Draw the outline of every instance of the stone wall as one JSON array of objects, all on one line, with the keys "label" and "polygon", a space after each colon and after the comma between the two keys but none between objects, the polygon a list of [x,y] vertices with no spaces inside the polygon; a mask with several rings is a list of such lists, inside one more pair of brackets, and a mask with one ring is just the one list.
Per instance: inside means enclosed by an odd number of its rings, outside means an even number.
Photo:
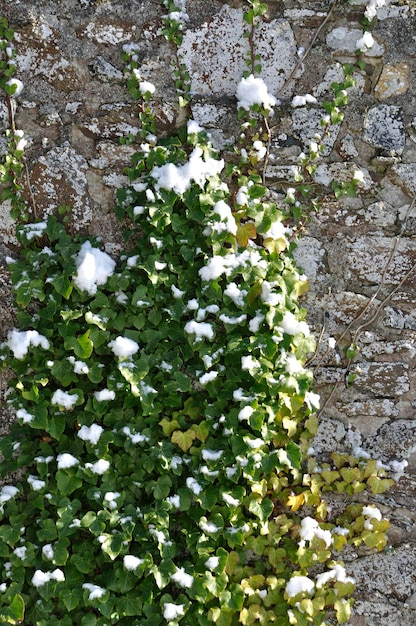
[{"label": "stone wall", "polygon": [[[416,340],[416,203],[416,3],[412,0],[387,0],[372,28],[375,44],[364,53],[365,68],[357,76],[344,123],[327,138],[324,158],[315,179],[326,191],[322,209],[309,224],[297,252],[298,262],[310,279],[311,290],[304,300],[312,327],[321,338],[316,367],[316,384],[323,397],[319,432],[314,445],[317,454],[360,447],[384,463],[406,460],[408,464],[393,490],[373,500],[391,520],[390,547],[381,555],[349,554],[349,568],[357,580],[356,607],[350,626],[412,626],[416,621],[416,532],[415,525],[416,457],[415,380]],[[141,77],[155,83],[158,126],[166,129],[181,122],[170,74],[172,52],[161,34],[161,8],[159,0],[0,0],[0,12],[16,31],[17,75],[25,84],[17,102],[16,123],[30,141],[26,151],[25,194],[36,217],[53,212],[61,204],[71,205],[77,230],[101,235],[109,252],[120,250],[121,238],[113,213],[115,189],[125,182],[123,170],[135,148],[119,144],[120,137],[137,132],[137,114],[124,83],[121,53],[124,44],[134,44],[139,53]],[[266,175],[278,202],[290,181],[290,167],[319,129],[323,101],[330,98],[330,83],[342,79],[341,63],[355,61],[356,42],[363,36],[361,22],[366,0],[269,0],[267,20],[257,33],[256,46],[262,57],[263,76],[271,92],[282,101],[273,118],[273,137]],[[189,21],[181,50],[192,77],[194,119],[209,129],[216,145],[222,149],[238,132],[234,91],[242,73],[247,42],[243,35],[241,0],[188,0]],[[2,336],[14,322],[5,256],[15,253],[14,227],[6,203],[0,206],[0,332]],[[359,196],[336,200],[329,188],[331,179],[344,180],[359,168],[365,174]],[[346,364],[341,349],[353,340],[361,349],[353,364]],[[292,96],[309,93],[316,97],[317,103],[293,109]],[[361,370],[355,384],[346,386],[347,368]],[[0,101],[0,125],[7,126],[7,108]],[[334,350],[330,338],[342,338]]]}]

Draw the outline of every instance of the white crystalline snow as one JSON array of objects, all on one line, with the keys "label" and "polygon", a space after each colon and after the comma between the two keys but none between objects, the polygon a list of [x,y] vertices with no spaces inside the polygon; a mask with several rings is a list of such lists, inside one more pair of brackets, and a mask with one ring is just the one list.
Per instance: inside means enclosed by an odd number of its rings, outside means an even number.
[{"label": "white crystalline snow", "polygon": [[123,559],[123,564],[125,569],[129,571],[135,571],[138,567],[144,563],[144,560],[137,557],[133,555],[125,555]]},{"label": "white crystalline snow", "polygon": [[256,333],[259,329],[261,324],[265,318],[265,316],[261,313],[257,313],[254,318],[251,319],[249,323],[249,329],[252,333]]},{"label": "white crystalline snow", "polygon": [[244,406],[240,411],[238,415],[238,417],[239,421],[248,420],[254,412],[254,409],[250,406]]},{"label": "white crystalline snow", "polygon": [[215,533],[217,532],[221,529],[213,523],[211,522],[200,521],[200,525],[201,529],[205,532],[210,533]]},{"label": "white crystalline snow", "polygon": [[6,83],[8,86],[16,88],[13,94],[12,93],[12,97],[18,97],[21,93],[23,90],[24,86],[23,82],[16,78],[10,78]]},{"label": "white crystalline snow", "polygon": [[36,570],[32,578],[32,583],[35,587],[39,587],[44,585],[48,582],[52,580],[59,582],[63,582],[65,579],[64,573],[60,569],[56,569],[52,572],[44,572],[40,570]]},{"label": "white crystalline snow", "polygon": [[372,520],[381,521],[382,517],[382,512],[375,506],[373,505],[363,506],[362,514],[367,518],[364,524],[364,529],[372,530],[373,528]]},{"label": "white crystalline snow", "polygon": [[129,437],[132,442],[132,443],[136,444],[137,443],[147,442],[149,441],[149,437],[140,433],[132,433],[129,427],[123,427],[122,431],[125,435]]},{"label": "white crystalline snow", "polygon": [[193,584],[193,576],[185,572],[184,568],[178,568],[176,572],[172,575],[171,576],[171,580],[178,584],[182,587],[187,588],[191,588]]},{"label": "white crystalline snow", "polygon": [[172,603],[164,603],[164,608],[163,617],[167,620],[173,620],[179,617],[184,615],[184,609],[185,605],[181,604],[177,605]]},{"label": "white crystalline snow", "polygon": [[302,364],[300,362],[293,353],[286,356],[286,370],[289,374],[293,375],[291,374],[301,373],[305,371]]},{"label": "white crystalline snow", "polygon": [[68,357],[69,362],[73,365],[74,373],[79,374],[88,374],[89,370],[89,369],[88,365],[84,362],[79,360],[76,360],[73,356],[69,356],[71,357]]},{"label": "white crystalline snow", "polygon": [[216,379],[218,375],[218,371],[211,371],[206,373],[199,378],[199,383],[203,386]]},{"label": "white crystalline snow", "polygon": [[365,32],[364,32],[362,37],[356,42],[356,48],[364,52],[368,49],[372,48],[373,47],[375,42],[371,32],[367,31]]},{"label": "white crystalline snow", "polygon": [[199,271],[199,274],[204,281],[214,280],[224,274],[228,277],[233,270],[250,265],[254,267],[267,268],[267,261],[261,258],[260,253],[256,250],[246,249],[242,252],[237,254],[231,253],[224,256],[216,255],[210,258],[206,266],[202,267]]},{"label": "white crystalline snow", "polygon": [[243,108],[248,111],[250,107],[256,104],[261,106],[264,110],[269,110],[278,103],[275,97],[268,93],[268,88],[262,78],[254,77],[252,74],[246,78],[242,78],[237,88],[236,94],[238,102],[238,108]]},{"label": "white crystalline snow", "polygon": [[307,337],[311,334],[308,326],[306,322],[296,320],[295,316],[291,312],[287,311],[286,312],[283,319],[280,323],[280,326],[285,333],[291,335],[295,335],[300,332],[304,334],[305,337]]},{"label": "white crystalline snow", "polygon": [[102,401],[114,400],[115,398],[115,393],[113,390],[103,389],[102,390],[94,392],[94,395],[97,401],[101,402]]},{"label": "white crystalline snow", "polygon": [[201,493],[202,489],[201,485],[192,477],[188,477],[186,480],[186,484],[189,489],[196,495],[198,495]]},{"label": "white crystalline snow", "polygon": [[247,317],[246,313],[236,317],[232,317],[225,314],[220,314],[219,318],[223,323],[228,324],[240,324],[245,321],[246,321]]},{"label": "white crystalline snow", "polygon": [[99,440],[101,435],[105,430],[99,425],[94,423],[88,427],[84,425],[81,427],[77,433],[77,436],[84,441],[87,441],[93,444],[97,444]]},{"label": "white crystalline snow", "polygon": [[57,463],[58,469],[67,469],[74,466],[79,464],[79,460],[69,453],[63,453],[58,455],[57,459]]},{"label": "white crystalline snow", "polygon": [[143,81],[139,83],[139,89],[140,93],[144,95],[144,94],[148,93],[153,94],[155,91],[155,87],[151,82],[145,81]]},{"label": "white crystalline snow", "polygon": [[245,303],[245,297],[248,293],[247,290],[241,289],[238,286],[235,282],[229,283],[224,291],[224,295],[228,296],[232,300],[236,306],[243,307]]},{"label": "white crystalline snow", "polygon": [[99,460],[94,463],[95,464],[87,463],[85,464],[85,468],[89,469],[95,474],[99,475],[103,475],[110,467],[110,463],[108,460],[104,459],[99,459]]},{"label": "white crystalline snow", "polygon": [[234,217],[232,213],[231,209],[227,203],[221,200],[214,205],[213,210],[214,214],[219,215],[222,222],[215,224],[215,229],[217,232],[221,232],[225,230],[235,235],[237,231],[237,225]]},{"label": "white crystalline snow", "polygon": [[321,528],[317,520],[308,516],[309,517],[304,518],[301,523],[300,536],[303,541],[311,541],[315,537],[322,539],[325,543],[327,548],[332,545],[333,539],[330,530],[325,530]]},{"label": "white crystalline snow", "polygon": [[131,356],[135,354],[139,349],[139,345],[133,340],[122,336],[118,336],[117,338],[111,341],[108,345],[112,350],[115,355],[120,358],[126,358]]},{"label": "white crystalline snow", "polygon": [[246,442],[249,446],[250,448],[255,449],[260,447],[264,445],[264,441],[260,438],[251,439],[247,438],[246,437]]},{"label": "white crystalline snow", "polygon": [[16,359],[23,359],[27,353],[30,346],[37,347],[39,346],[46,350],[49,349],[50,344],[47,338],[39,333],[35,330],[20,331],[16,330],[11,330],[8,334],[6,343],[12,351]]},{"label": "white crystalline snow", "polygon": [[34,418],[34,415],[32,415],[29,413],[24,409],[19,409],[18,411],[17,409],[16,415],[17,417],[22,419],[23,423],[27,423],[31,422]]},{"label": "white crystalline snow", "polygon": [[217,568],[219,564],[219,557],[215,556],[210,556],[205,563],[205,565],[208,569],[212,570]]},{"label": "white crystalline snow", "polygon": [[15,496],[20,491],[14,486],[10,485],[6,485],[1,488],[0,495],[0,505],[4,504],[6,502]]},{"label": "white crystalline snow", "polygon": [[91,295],[95,295],[98,287],[105,284],[114,271],[116,263],[109,255],[97,248],[93,248],[90,242],[87,241],[82,244],[80,251],[76,257],[75,262],[78,272],[73,278],[76,285],[81,291],[86,291]]},{"label": "white crystalline snow", "polygon": [[28,482],[34,491],[40,491],[46,485],[45,481],[42,480],[35,476],[31,475],[29,475],[27,479]]},{"label": "white crystalline snow", "polygon": [[288,582],[285,589],[288,596],[293,597],[300,593],[305,592],[311,594],[313,591],[315,586],[313,581],[309,578],[305,576],[293,576]]},{"label": "white crystalline snow", "polygon": [[86,589],[89,591],[89,595],[88,599],[93,600],[101,597],[106,593],[105,589],[97,585],[90,583],[83,583],[82,588]]},{"label": "white crystalline snow", "polygon": [[178,495],[172,495],[174,496],[169,496],[166,498],[166,502],[172,505],[173,507],[178,508],[180,507],[180,496]]},{"label": "white crystalline snow", "polygon": [[263,234],[264,239],[271,238],[277,240],[282,238],[286,239],[286,237],[288,230],[281,221],[276,221],[271,224],[269,230]]},{"label": "white crystalline snow", "polygon": [[371,22],[376,16],[377,14],[377,10],[382,7],[385,6],[385,0],[369,0],[364,14],[367,19]]},{"label": "white crystalline snow", "polygon": [[42,553],[48,560],[52,560],[54,557],[54,551],[53,549],[52,544],[48,543],[50,544],[45,544],[42,548]]},{"label": "white crystalline snow", "polygon": [[245,356],[241,357],[241,364],[242,370],[248,370],[257,368],[260,366],[259,362],[250,355]]},{"label": "white crystalline snow", "polygon": [[227,493],[223,493],[222,496],[222,498],[226,503],[227,504],[234,507],[238,506],[240,504],[239,500]]},{"label": "white crystalline snow", "polygon": [[193,320],[188,322],[185,326],[185,332],[189,334],[195,335],[197,340],[201,340],[205,337],[211,340],[214,338],[214,331],[212,325],[208,323],[204,322],[197,322]]},{"label": "white crystalline snow", "polygon": [[317,103],[317,101],[315,97],[310,94],[306,94],[302,96],[300,95],[294,96],[291,102],[291,106],[295,108],[304,106],[309,103]]},{"label": "white crystalline snow", "polygon": [[51,399],[51,403],[65,408],[66,410],[70,410],[76,403],[78,399],[78,394],[71,394],[60,389],[57,389],[54,393]]},{"label": "white crystalline snow", "polygon": [[209,460],[216,461],[220,459],[223,454],[224,450],[215,450],[203,449],[202,452],[202,458],[205,460]]},{"label": "white crystalline snow", "polygon": [[267,304],[271,306],[277,306],[283,302],[284,298],[281,293],[277,293],[273,291],[273,286],[267,281],[263,281],[262,286],[261,300]]},{"label": "white crystalline snow", "polygon": [[313,392],[307,391],[305,394],[305,402],[310,410],[318,410],[320,407],[320,395]]},{"label": "white crystalline snow", "polygon": [[334,580],[338,582],[347,583],[355,583],[355,579],[351,577],[347,576],[345,569],[342,565],[336,564],[331,570],[322,573],[317,576],[316,581],[316,585],[317,589],[321,588],[324,585],[329,581]]},{"label": "white crystalline snow", "polygon": [[174,285],[171,285],[171,290],[174,298],[177,299],[181,298],[185,293],[186,292],[179,289]]},{"label": "white crystalline snow", "polygon": [[14,554],[19,558],[23,561],[26,557],[27,547],[25,546],[19,546],[13,550],[13,554]]},{"label": "white crystalline snow", "polygon": [[172,190],[179,194],[183,194],[190,187],[193,181],[202,188],[208,178],[218,175],[222,170],[224,166],[224,161],[208,157],[204,161],[202,148],[196,147],[191,154],[188,161],[184,164],[178,166],[172,163],[154,167],[151,173],[152,178],[156,179],[156,188],[161,189]]}]

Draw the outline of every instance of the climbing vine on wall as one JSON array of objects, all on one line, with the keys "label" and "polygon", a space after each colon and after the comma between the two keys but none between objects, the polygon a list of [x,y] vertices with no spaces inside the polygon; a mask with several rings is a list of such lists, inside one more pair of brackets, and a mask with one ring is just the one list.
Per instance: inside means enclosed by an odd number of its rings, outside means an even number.
[{"label": "climbing vine on wall", "polygon": [[[1,173],[18,219],[19,258],[10,262],[18,323],[2,346],[3,364],[15,372],[9,399],[18,419],[0,442],[2,478],[7,481],[0,491],[0,620],[5,624],[101,626],[109,624],[219,624],[325,624],[329,615],[342,624],[349,619],[354,580],[347,574],[341,559],[345,544],[383,548],[388,524],[375,506],[350,505],[337,519],[328,514],[324,492],[355,494],[366,489],[378,494],[392,484],[374,462],[334,453],[329,463],[321,468],[308,453],[317,425],[318,396],[311,390],[312,374],[304,365],[316,347],[298,300],[308,283],[294,263],[292,221],[299,205],[289,196],[285,213],[271,201],[261,173],[270,135],[268,121],[276,101],[258,74],[262,62],[255,53],[252,34],[267,7],[257,0],[250,0],[245,16],[250,47],[246,70],[237,88],[237,113],[242,125],[240,141],[229,163],[213,148],[205,131],[192,119],[169,135],[159,136],[152,108],[153,84],[142,79],[134,47],[125,49],[128,88],[138,106],[141,129],[128,173],[130,185],[119,190],[117,213],[125,228],[126,250],[117,260],[109,256],[93,238],[74,237],[60,214],[27,223],[17,178],[23,152],[12,144]],[[175,53],[174,77],[180,106],[187,110],[191,98],[188,75],[178,52],[187,17],[184,2],[165,1],[164,33]],[[3,89],[14,98],[12,32],[3,20]],[[319,143],[300,164],[301,175],[307,177],[320,153]],[[336,115],[347,102],[337,94],[327,108]],[[309,191],[306,184],[302,191],[305,207]]]}]

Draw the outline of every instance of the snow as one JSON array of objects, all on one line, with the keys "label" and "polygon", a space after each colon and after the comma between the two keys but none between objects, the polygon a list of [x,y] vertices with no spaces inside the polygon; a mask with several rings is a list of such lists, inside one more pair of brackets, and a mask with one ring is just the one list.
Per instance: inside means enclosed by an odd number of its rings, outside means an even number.
[{"label": "snow", "polygon": [[87,441],[94,445],[98,443],[101,435],[105,430],[98,424],[93,423],[92,425],[88,427],[84,425],[81,427],[77,433],[77,436],[84,441]]},{"label": "snow", "polygon": [[250,406],[244,406],[240,411],[238,415],[238,419],[239,421],[248,420],[254,412],[254,409]]},{"label": "snow", "polygon": [[11,78],[5,83],[10,87],[15,87],[15,90],[11,97],[17,97],[22,93],[24,86],[23,82],[20,80],[16,78]]},{"label": "snow", "polygon": [[133,340],[122,336],[118,336],[117,338],[108,343],[108,347],[110,347],[115,355],[120,358],[126,358],[130,357],[136,353],[139,349],[139,345]]},{"label": "snow", "polygon": [[122,431],[134,444],[138,443],[147,442],[149,441],[149,437],[146,436],[141,433],[132,433],[129,427],[125,426],[127,427],[123,427]]},{"label": "snow", "polygon": [[186,480],[186,484],[189,489],[196,495],[198,495],[201,493],[202,489],[201,485],[192,477],[188,477]]},{"label": "snow", "polygon": [[243,307],[245,303],[245,297],[248,293],[247,290],[241,289],[238,286],[235,282],[229,283],[223,293],[232,300],[237,307]]},{"label": "snow", "polygon": [[192,152],[187,162],[178,166],[173,163],[167,163],[161,166],[154,166],[150,175],[155,179],[157,189],[164,189],[174,191],[180,195],[190,188],[192,182],[194,182],[202,188],[208,178],[216,176],[221,172],[224,166],[224,161],[208,157],[203,158],[203,152],[200,147],[196,147]]},{"label": "snow", "polygon": [[208,569],[213,570],[217,568],[219,564],[220,559],[216,556],[210,556],[205,563],[205,565]]},{"label": "snow", "polygon": [[164,608],[163,617],[167,620],[173,620],[179,617],[184,615],[184,609],[185,605],[181,604],[177,605],[172,603],[165,603],[163,604]]},{"label": "snow", "polygon": [[16,414],[17,418],[18,418],[22,419],[23,423],[27,423],[31,422],[34,418],[34,415],[32,415],[22,408],[22,409],[17,410]]},{"label": "snow", "polygon": [[39,346],[46,350],[49,349],[50,345],[48,339],[44,336],[40,334],[35,330],[20,331],[13,328],[8,334],[6,344],[12,351],[15,357],[20,360],[23,359],[26,355],[30,346],[37,347]]},{"label": "snow", "polygon": [[139,83],[139,89],[140,93],[144,95],[144,94],[148,93],[153,94],[155,91],[155,87],[151,82],[145,81],[143,81]]},{"label": "snow", "polygon": [[214,331],[212,325],[208,323],[202,322],[197,322],[193,320],[188,322],[185,326],[185,333],[195,335],[197,341],[201,340],[205,337],[211,340],[214,338]]},{"label": "snow", "polygon": [[94,396],[98,402],[113,400],[115,399],[115,392],[111,390],[106,389],[102,389],[102,390],[94,392]]},{"label": "snow", "polygon": [[54,551],[53,549],[52,544],[48,543],[50,544],[45,544],[42,548],[42,553],[48,560],[52,560],[54,557]]},{"label": "snow", "polygon": [[97,585],[90,583],[83,583],[82,588],[86,589],[89,591],[89,595],[88,599],[90,600],[94,600],[95,599],[100,598],[106,593],[105,589]]},{"label": "snow", "polygon": [[110,509],[113,510],[117,508],[117,504],[116,499],[121,496],[120,492],[115,492],[109,491],[111,492],[106,492],[104,496],[104,501],[106,501],[107,502]]},{"label": "snow", "polygon": [[298,95],[294,96],[291,102],[291,106],[295,108],[304,106],[307,104],[311,103],[313,104],[317,103],[317,99],[313,96],[310,94],[307,94],[303,95]]},{"label": "snow", "polygon": [[267,268],[267,262],[264,258],[262,261],[260,254],[257,250],[250,249],[245,249],[243,252],[234,254],[235,253],[230,253],[224,256],[216,255],[210,258],[206,266],[203,267],[198,271],[203,281],[208,281],[217,279],[223,274],[229,276],[233,270],[250,265],[254,267]]},{"label": "snow", "polygon": [[327,548],[332,545],[333,539],[330,530],[325,530],[321,528],[317,520],[308,516],[303,519],[301,523],[300,536],[303,541],[312,541],[314,537],[321,539],[325,542]]},{"label": "snow", "polygon": [[236,507],[240,504],[239,500],[235,498],[230,494],[226,493],[222,493],[222,498],[229,506]]},{"label": "snow", "polygon": [[68,453],[63,453],[58,455],[57,459],[57,463],[58,469],[67,469],[74,466],[79,464],[79,460],[75,458],[72,454]]},{"label": "snow", "polygon": [[14,549],[13,552],[16,556],[22,560],[24,560],[26,557],[27,547],[25,546],[21,546]]},{"label": "snow", "polygon": [[123,558],[123,564],[125,569],[129,571],[135,571],[138,567],[144,563],[144,560],[137,557],[133,555],[125,555]]},{"label": "snow", "polygon": [[57,405],[63,407],[67,410],[71,410],[78,400],[78,394],[71,394],[60,389],[58,389],[53,393],[51,400],[51,404]]},{"label": "snow", "polygon": [[294,575],[288,582],[285,589],[288,597],[293,597],[300,593],[306,593],[311,594],[314,590],[315,585],[313,581],[309,577],[304,576]]},{"label": "snow", "polygon": [[206,373],[199,378],[199,383],[203,386],[216,379],[218,375],[218,371],[211,371]]},{"label": "snow", "polygon": [[364,506],[362,511],[362,515],[367,518],[364,524],[364,528],[368,530],[373,530],[373,525],[371,520],[381,521],[382,517],[382,513],[377,507],[373,505]]},{"label": "snow", "polygon": [[385,0],[369,0],[364,14],[367,19],[371,22],[376,16],[377,14],[377,10],[382,7],[385,6]]},{"label": "snow", "polygon": [[172,505],[173,507],[178,508],[180,507],[180,496],[178,495],[172,495],[174,496],[169,496],[166,498],[166,502]]},{"label": "snow", "polygon": [[40,587],[53,580],[59,582],[63,582],[65,579],[64,573],[60,569],[56,569],[51,572],[44,572],[40,570],[36,570],[32,578],[32,584],[36,587]]},{"label": "snow", "polygon": [[311,334],[308,326],[306,322],[296,320],[296,319],[292,312],[286,311],[283,319],[280,323],[280,327],[284,333],[291,335],[295,335],[299,333],[303,333],[306,338]]},{"label": "snow", "polygon": [[176,572],[172,575],[171,576],[171,580],[176,583],[182,587],[187,588],[191,588],[193,584],[193,576],[185,572],[184,568],[178,568]]},{"label": "snow", "polygon": [[225,314],[220,314],[219,318],[223,323],[228,324],[240,324],[245,321],[246,321],[248,315],[244,314],[243,314],[237,317],[232,317]]},{"label": "snow", "polygon": [[368,49],[372,48],[373,47],[375,42],[371,32],[367,31],[365,32],[364,32],[362,37],[356,42],[356,48],[361,51],[364,52]]},{"label": "snow", "polygon": [[234,217],[232,213],[231,209],[227,203],[221,200],[214,205],[213,210],[214,214],[219,215],[221,222],[216,224],[211,227],[217,232],[221,232],[225,230],[234,235],[237,233],[237,225]]},{"label": "snow", "polygon": [[97,460],[94,464],[88,463],[85,464],[85,468],[90,470],[95,474],[99,475],[103,475],[110,467],[110,463],[108,460],[102,459]]},{"label": "snow", "polygon": [[241,357],[241,366],[242,370],[248,370],[257,368],[260,366],[259,362],[250,355],[245,356]]},{"label": "snow", "polygon": [[258,105],[267,110],[271,110],[274,105],[279,104],[275,97],[268,93],[268,89],[263,79],[254,77],[252,73],[246,78],[242,78],[239,84],[238,83],[236,94],[238,102],[238,108],[244,108],[248,112],[253,105]]},{"label": "snow", "polygon": [[203,449],[202,452],[202,457],[204,460],[208,460],[215,461],[219,460],[223,454],[224,450],[215,450]]},{"label": "snow", "polygon": [[174,285],[171,285],[171,290],[174,298],[177,299],[181,298],[185,293],[186,292],[179,289]]},{"label": "snow", "polygon": [[273,286],[267,281],[263,281],[262,286],[261,300],[265,303],[271,306],[278,306],[283,303],[284,297],[282,293],[277,293],[273,292]]},{"label": "snow", "polygon": [[73,365],[74,373],[79,374],[88,374],[89,370],[89,369],[88,365],[84,362],[79,360],[76,360],[74,356],[69,356],[68,358],[69,362]]},{"label": "snow", "polygon": [[355,580],[351,577],[347,576],[345,569],[341,564],[336,564],[329,571],[319,574],[316,579],[316,588],[319,589],[328,582],[332,580],[338,582],[347,583],[351,583],[355,584]]},{"label": "snow", "polygon": [[261,324],[265,318],[265,316],[261,313],[256,313],[255,317],[252,318],[249,323],[249,330],[253,333],[257,333],[259,329]]},{"label": "snow", "polygon": [[28,482],[34,491],[39,491],[46,486],[46,482],[33,475],[29,475],[27,479]]},{"label": "snow", "polygon": [[75,258],[75,262],[78,272],[73,278],[75,285],[82,291],[86,291],[90,295],[95,295],[97,291],[98,286],[104,285],[113,273],[116,265],[115,261],[106,253],[97,248],[94,248],[88,240],[82,244],[79,254]]}]

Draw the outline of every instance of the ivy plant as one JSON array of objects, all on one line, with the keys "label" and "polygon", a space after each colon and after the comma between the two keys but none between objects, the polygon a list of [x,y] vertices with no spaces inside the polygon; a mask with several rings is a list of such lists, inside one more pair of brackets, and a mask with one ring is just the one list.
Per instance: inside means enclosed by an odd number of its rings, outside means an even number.
[{"label": "ivy plant", "polygon": [[[152,108],[153,85],[141,79],[134,51],[125,52],[129,89],[138,106],[141,125],[136,152],[127,173],[131,184],[118,191],[117,214],[125,227],[126,251],[116,260],[108,255],[97,240],[74,235],[59,215],[27,224],[21,219],[16,230],[21,247],[19,257],[10,264],[18,323],[1,346],[3,364],[15,372],[8,401],[16,412],[16,421],[0,442],[2,487],[0,491],[0,622],[30,626],[185,625],[326,624],[329,618],[344,624],[349,618],[354,581],[342,566],[342,550],[346,544],[382,549],[388,524],[376,507],[351,504],[335,519],[328,511],[324,493],[383,492],[391,483],[376,463],[335,453],[322,467],[308,454],[317,426],[318,397],[312,390],[312,373],[304,365],[316,347],[299,300],[308,283],[294,262],[292,237],[285,214],[271,201],[260,172],[267,136],[268,118],[275,101],[258,75],[259,61],[251,48],[248,69],[237,90],[242,143],[237,149],[238,163],[227,164],[210,143],[208,136],[193,119],[167,136],[159,136]],[[190,103],[189,79],[178,52],[186,16],[184,2],[167,0],[164,33],[175,49],[175,77],[180,106]],[[264,13],[264,4],[251,0],[245,18],[250,33]]]}]

